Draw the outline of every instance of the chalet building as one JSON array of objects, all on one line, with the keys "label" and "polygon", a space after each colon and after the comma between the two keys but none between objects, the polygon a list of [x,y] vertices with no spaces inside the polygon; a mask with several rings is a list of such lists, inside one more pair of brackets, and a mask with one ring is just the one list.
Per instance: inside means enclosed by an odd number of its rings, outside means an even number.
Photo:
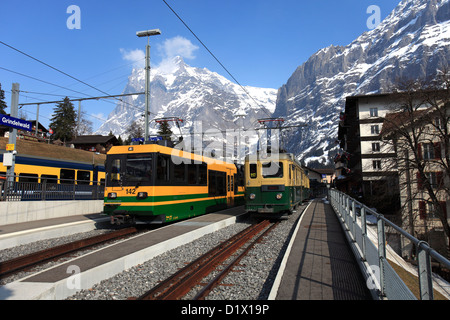
[{"label": "chalet building", "polygon": [[78,136],[73,140],[68,143],[71,144],[77,149],[80,149],[88,151],[97,152],[104,154],[109,150],[112,146],[119,145],[119,143],[116,137],[112,135],[111,136],[91,135],[86,135],[82,136]]},{"label": "chalet building", "polygon": [[310,186],[312,193],[313,197],[318,197],[326,195],[328,191],[327,182],[328,184],[327,173],[330,173],[330,170],[324,169],[313,169],[308,167],[304,167],[305,172],[307,175],[310,181]]},{"label": "chalet building", "polygon": [[[36,125],[37,121],[35,120],[27,120],[32,123],[32,131],[18,130],[17,135],[18,133],[18,139],[22,139],[32,141],[41,142],[45,142],[48,136],[49,132],[47,128],[43,126],[39,121],[37,131],[36,133]],[[0,137],[9,137],[9,135],[10,127],[6,126],[0,125]]]},{"label": "chalet building", "polygon": [[[444,123],[433,107],[416,111],[410,114],[402,113],[391,113],[386,116],[386,123],[381,134],[382,138],[390,140],[396,152],[397,167],[399,176],[402,228],[418,238],[426,241],[444,256],[448,256],[447,247],[449,240],[445,234],[443,224],[440,215],[444,216],[444,221],[450,222],[450,201],[449,196],[450,178],[447,172],[449,163],[446,158],[445,145],[446,138],[445,133],[450,131],[450,123]],[[413,251],[412,246],[407,239],[403,239],[403,256],[409,256]],[[430,192],[427,188],[426,183],[430,186],[437,201],[433,201]],[[420,174],[419,165],[423,166],[424,175]],[[450,106],[446,105],[446,114],[450,114]],[[412,130],[414,130],[416,139],[412,139],[413,135]],[[414,142],[408,143],[407,139]]]},{"label": "chalet building", "polygon": [[[445,256],[449,241],[444,232],[444,226],[437,214],[443,213],[445,222],[450,223],[450,202],[448,194],[450,187],[450,178],[442,164],[446,156],[443,139],[448,142],[448,138],[442,138],[442,129],[449,124],[435,116],[431,107],[418,98],[413,99],[414,110],[413,117],[408,117],[405,112],[396,112],[395,107],[399,102],[393,94],[378,94],[374,95],[356,96],[347,97],[344,110],[341,114],[338,132],[338,142],[341,149],[334,159],[336,176],[335,187],[378,211],[411,234],[426,241]],[[420,136],[414,149],[407,145],[404,140],[411,128],[419,128]],[[402,255],[407,256],[413,255],[413,250],[405,238],[401,240]],[[429,184],[435,192],[437,201],[432,201],[426,188]],[[417,158],[424,169],[423,176],[419,172],[417,162]]]},{"label": "chalet building", "polygon": [[390,94],[377,94],[375,95],[351,96],[346,98],[345,109],[341,114],[338,131],[338,140],[341,150],[335,157],[336,178],[335,183],[336,188],[387,215],[395,215],[400,208],[398,178],[398,173],[395,167],[395,154],[380,137],[385,117],[391,109]]}]

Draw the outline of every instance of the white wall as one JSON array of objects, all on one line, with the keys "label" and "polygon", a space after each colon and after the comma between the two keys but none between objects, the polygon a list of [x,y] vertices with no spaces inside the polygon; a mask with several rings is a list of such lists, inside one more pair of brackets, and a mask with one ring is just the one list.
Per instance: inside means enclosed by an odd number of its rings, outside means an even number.
[{"label": "white wall", "polygon": [[0,202],[0,225],[19,223],[45,219],[55,218],[68,216],[90,214],[103,212],[103,200],[75,200],[73,201],[12,201]]}]

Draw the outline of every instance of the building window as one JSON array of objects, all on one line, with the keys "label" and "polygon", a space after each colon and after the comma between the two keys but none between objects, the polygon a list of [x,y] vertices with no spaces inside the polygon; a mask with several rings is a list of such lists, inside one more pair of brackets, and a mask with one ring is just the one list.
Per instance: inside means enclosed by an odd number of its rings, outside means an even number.
[{"label": "building window", "polygon": [[434,159],[435,155],[434,154],[434,144],[430,143],[424,143],[423,146],[423,159],[425,160],[429,160]]},{"label": "building window", "polygon": [[372,151],[375,152],[379,152],[380,150],[380,143],[376,142],[378,143],[372,143]]},{"label": "building window", "polygon": [[434,124],[437,129],[443,129],[445,128],[442,120],[440,117],[436,117],[434,120]]},{"label": "building window", "polygon": [[379,134],[379,125],[371,125],[371,134]]},{"label": "building window", "polygon": [[378,108],[370,108],[370,117],[378,117]]},{"label": "building window", "polygon": [[378,170],[381,169],[381,160],[373,160],[373,168],[374,170]]},{"label": "building window", "polygon": [[430,219],[439,218],[439,216],[438,216],[433,203],[431,202],[427,202],[427,218],[432,218]]}]

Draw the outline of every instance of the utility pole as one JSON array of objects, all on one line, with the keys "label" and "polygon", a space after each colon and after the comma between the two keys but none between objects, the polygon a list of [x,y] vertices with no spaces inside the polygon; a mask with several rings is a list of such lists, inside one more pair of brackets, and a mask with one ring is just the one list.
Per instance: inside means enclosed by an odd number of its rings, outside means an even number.
[{"label": "utility pole", "polygon": [[78,114],[77,125],[77,129],[75,133],[75,137],[78,137],[78,132],[80,131],[80,127],[81,111],[81,101],[80,99],[78,106]]},{"label": "utility pole", "polygon": [[37,138],[38,135],[39,119],[39,113],[40,105],[38,102],[37,107],[36,117],[36,121],[35,132]]},{"label": "utility pole", "polygon": [[148,120],[150,105],[150,47],[149,40],[150,36],[156,35],[160,35],[161,31],[158,29],[154,29],[152,30],[142,31],[135,33],[139,37],[147,37],[146,54],[145,79],[146,77],[145,96],[145,125],[145,131],[144,144],[149,140],[149,120]]},{"label": "utility pole", "polygon": [[[19,83],[13,83],[11,92],[11,111],[10,113],[11,117],[17,118],[18,116],[19,89],[20,87]],[[15,162],[15,158],[16,150],[10,150],[9,153],[12,153],[12,165],[7,167],[7,185],[11,186],[14,181]],[[10,128],[9,135],[9,145],[13,144],[15,149],[17,137],[17,128]]]}]

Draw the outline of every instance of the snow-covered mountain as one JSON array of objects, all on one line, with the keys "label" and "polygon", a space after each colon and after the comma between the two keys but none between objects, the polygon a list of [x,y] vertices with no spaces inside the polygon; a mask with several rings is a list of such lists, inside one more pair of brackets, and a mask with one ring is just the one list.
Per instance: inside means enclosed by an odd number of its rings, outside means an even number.
[{"label": "snow-covered mountain", "polygon": [[[176,57],[164,62],[159,66],[151,69],[150,88],[151,92],[150,107],[150,120],[165,117],[177,117],[183,119],[184,129],[188,129],[196,122],[202,121],[203,130],[212,129],[224,130],[229,129],[237,129],[241,123],[238,115],[243,114],[247,115],[242,120],[246,123],[254,123],[258,118],[269,117],[274,112],[277,90],[251,87],[245,87],[245,90],[218,74],[209,70],[192,67],[186,64],[181,57]],[[134,120],[143,127],[143,116],[145,108],[145,95],[122,97],[123,102],[119,102],[114,110],[110,113],[106,122],[95,133],[106,135],[111,131],[117,136],[124,138],[128,136],[127,129]],[[145,92],[145,69],[133,69],[123,93]],[[150,121],[150,132],[156,133],[158,127],[155,122]],[[174,133],[178,133],[178,129],[174,129]],[[246,95],[246,90],[250,95]]]},{"label": "snow-covered mountain", "polygon": [[[186,129],[196,121],[203,121],[203,130],[214,128],[222,130],[238,128],[239,114],[246,114],[244,121],[246,128],[254,128],[257,119],[269,117],[273,112],[273,117],[285,118],[285,126],[308,124],[306,128],[293,128],[283,131],[283,146],[313,168],[330,163],[331,156],[335,153],[339,115],[345,106],[345,98],[349,96],[389,92],[398,79],[421,79],[435,75],[438,69],[450,63],[450,0],[402,0],[389,16],[374,29],[364,33],[347,46],[330,46],[320,50],[299,67],[279,90],[247,87],[250,97],[237,85],[209,70],[190,67],[179,56],[151,70],[151,119],[172,116],[183,118]],[[144,99],[143,95],[123,98],[125,103],[120,102],[96,134],[108,134],[111,130],[116,136],[127,137],[126,130],[134,120],[143,125]],[[134,69],[123,93],[144,92],[145,74],[143,69]],[[157,127],[151,123],[151,129],[155,132]]]},{"label": "snow-covered mountain", "polygon": [[374,29],[363,34],[347,46],[332,46],[319,50],[294,72],[286,84],[279,88],[274,116],[286,118],[288,125],[307,123],[309,127],[290,131],[285,139],[286,147],[311,166],[319,166],[330,162],[331,154],[335,152],[338,126],[339,112],[343,110],[346,96],[389,92],[397,79],[419,79],[434,76],[439,68],[448,64],[450,56],[450,0],[403,0],[385,20]]}]

